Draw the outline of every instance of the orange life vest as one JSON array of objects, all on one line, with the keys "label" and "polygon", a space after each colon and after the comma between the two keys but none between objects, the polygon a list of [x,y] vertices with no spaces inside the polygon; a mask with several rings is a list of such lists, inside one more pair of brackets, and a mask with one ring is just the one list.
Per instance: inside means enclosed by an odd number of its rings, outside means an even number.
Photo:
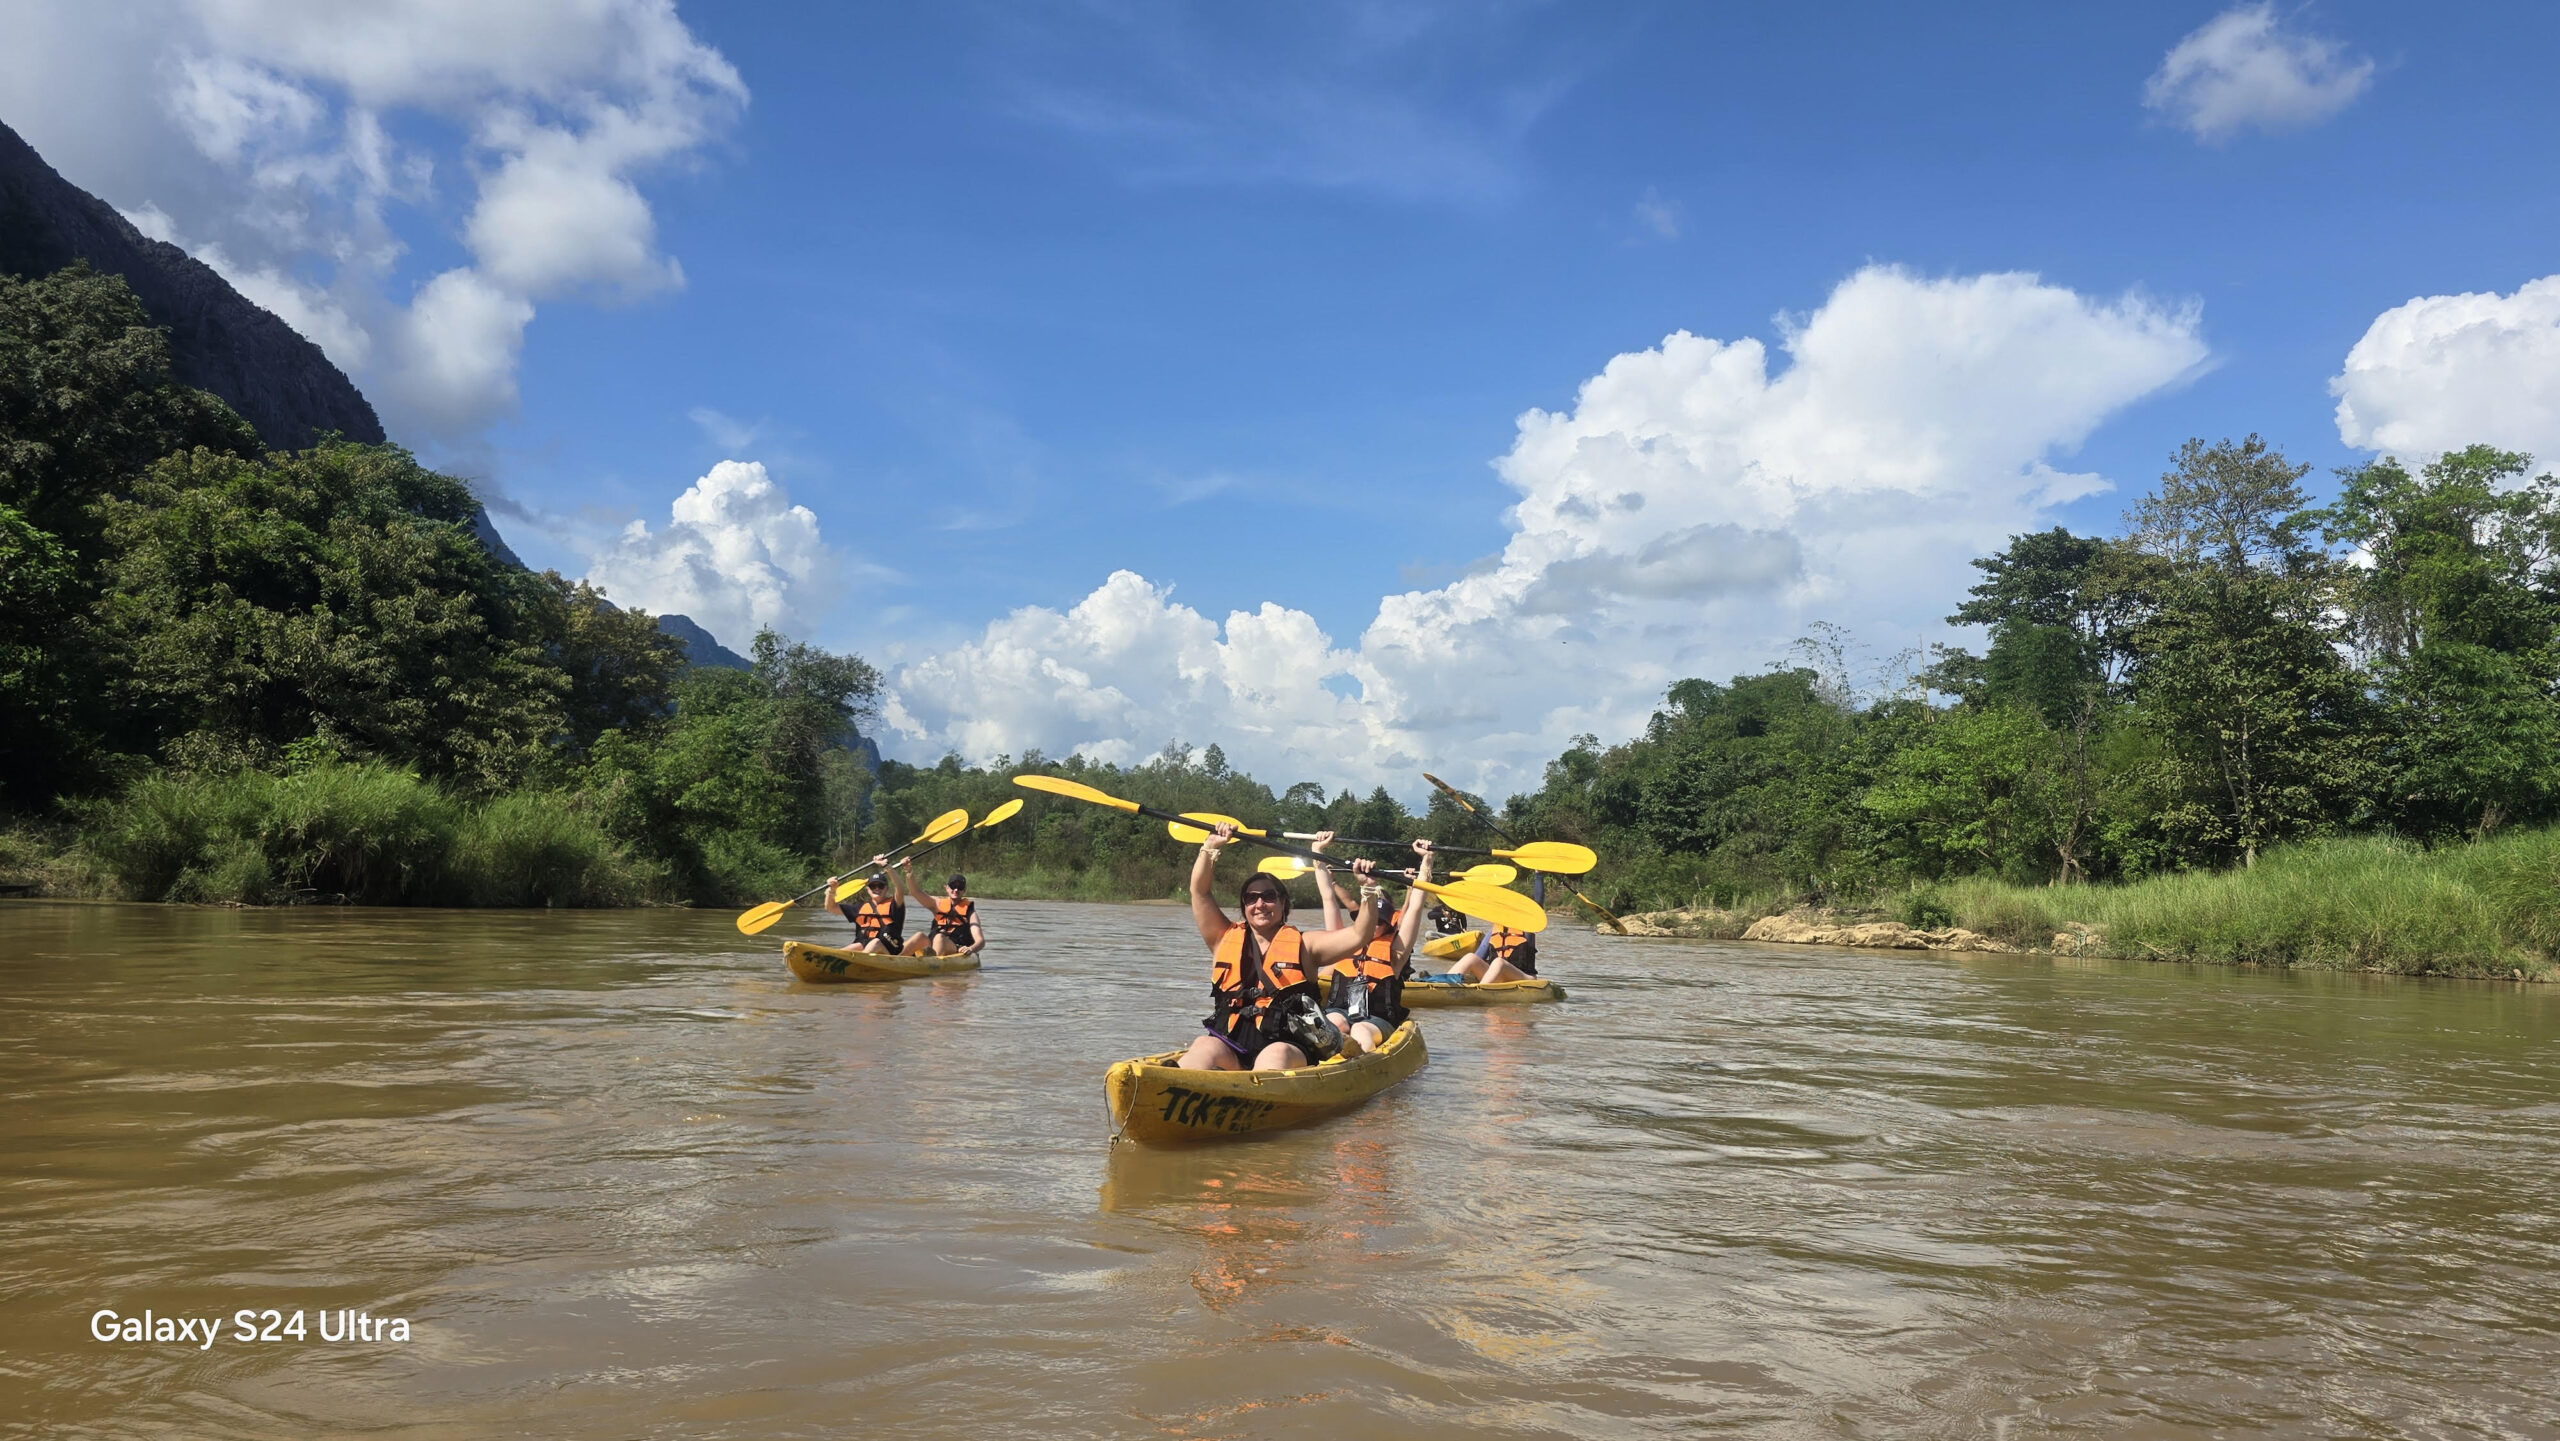
[{"label": "orange life vest", "polygon": [[1259,1031],[1277,991],[1308,981],[1302,958],[1302,934],[1296,927],[1283,925],[1266,946],[1257,943],[1248,925],[1233,924],[1213,949],[1212,997],[1214,1009],[1206,1024],[1231,1038],[1247,1028]]},{"label": "orange life vest", "polygon": [[971,941],[971,930],[975,920],[974,902],[967,898],[927,898],[934,911],[933,932],[946,936],[964,945]]},{"label": "orange life vest", "polygon": [[1487,951],[1493,958],[1510,963],[1531,975],[1536,974],[1535,967],[1536,946],[1534,936],[1528,933],[1497,927],[1489,933]]},{"label": "orange life vest", "polygon": [[1401,906],[1382,923],[1380,931],[1361,951],[1326,969],[1328,1007],[1391,1027],[1401,1021],[1406,1011],[1401,1002],[1403,980],[1412,972],[1409,960],[1397,958],[1395,951],[1403,912]]},{"label": "orange life vest", "polygon": [[850,917],[863,941],[882,939],[896,940],[903,928],[897,900],[893,895],[885,899],[875,899],[866,892],[864,899]]},{"label": "orange life vest", "polygon": [[1404,973],[1410,967],[1396,959],[1394,953],[1403,910],[1399,907],[1379,924],[1378,932],[1361,951],[1328,969],[1326,975],[1361,975],[1373,980],[1389,979]]}]

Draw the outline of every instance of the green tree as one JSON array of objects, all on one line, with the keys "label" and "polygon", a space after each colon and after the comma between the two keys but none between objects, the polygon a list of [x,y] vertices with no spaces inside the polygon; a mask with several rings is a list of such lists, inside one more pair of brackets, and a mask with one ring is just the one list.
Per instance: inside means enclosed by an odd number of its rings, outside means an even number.
[{"label": "green tree", "polygon": [[663,715],[672,703],[675,685],[686,667],[682,645],[663,631],[646,611],[618,609],[586,581],[571,583],[553,572],[544,572],[542,589],[532,593],[551,660],[568,679],[564,701],[565,741],[572,755],[584,756],[604,733],[645,725]]},{"label": "green tree", "polygon": [[116,694],[135,750],[169,745],[193,763],[266,762],[301,738],[322,735],[355,757],[382,759],[488,791],[535,779],[567,724],[564,702],[572,683],[551,657],[540,611],[553,583],[496,562],[468,527],[474,504],[462,484],[425,470],[399,449],[330,442],[309,451],[252,460],[200,449],[168,457],[124,498],[103,502],[110,556],[96,627],[117,656]]},{"label": "green tree", "polygon": [[779,828],[763,832],[766,839],[812,857],[823,852],[832,821],[826,810],[828,756],[853,744],[859,722],[874,714],[882,681],[876,669],[858,656],[837,654],[786,639],[767,627],[751,642],[752,673],[771,700],[761,762],[789,799],[789,817]]},{"label": "green tree", "polygon": [[37,280],[0,276],[0,502],[16,510],[29,524],[63,539],[84,564],[93,563],[99,522],[93,508],[102,499],[123,494],[165,455],[200,447],[243,459],[260,453],[255,431],[214,397],[169,379],[169,346],[120,277],[97,275],[83,263]]},{"label": "green tree", "polygon": [[1973,562],[1987,577],[1949,619],[1954,624],[1981,624],[1992,630],[1990,653],[1978,664],[1962,652],[1946,652],[1936,668],[1936,685],[1991,707],[2020,704],[2032,707],[2054,734],[2061,785],[2052,837],[2064,884],[2081,878],[2090,870],[2092,830],[2114,776],[2101,757],[2119,728],[2135,627],[2155,608],[2170,565],[2123,543],[2072,535],[2058,529],[2013,537],[2004,553]]},{"label": "green tree", "polygon": [[2305,508],[2298,482],[2305,472],[2253,435],[2243,442],[2186,442],[2159,486],[2128,515],[2135,545],[2169,568],[2158,584],[2152,611],[2133,631],[2131,687],[2138,720],[2155,739],[2161,807],[2153,823],[2165,853],[2187,863],[2236,859],[2250,865],[2265,846],[2347,817],[2369,775],[2369,712],[2360,680],[2340,653],[2341,629],[2332,615],[2337,565],[2307,539],[2321,518]]},{"label": "green tree", "polygon": [[2368,771],[2363,741],[2369,719],[2360,680],[2347,666],[2306,588],[2291,577],[2211,570],[2185,578],[2141,631],[2134,683],[2137,720],[2154,735],[2167,784],[2155,825],[2172,855],[2186,863],[2236,859],[2252,865],[2260,849],[2351,815]]},{"label": "green tree", "polygon": [[2415,475],[2389,457],[2346,472],[2338,501],[2320,514],[2326,538],[2353,544],[2370,563],[2343,572],[2352,635],[2374,666],[2382,697],[2382,762],[2390,776],[2387,809],[2400,829],[2429,838],[2464,830],[2483,838],[2509,819],[2548,819],[2560,797],[2560,708],[2553,699],[2560,678],[2560,584],[2560,488],[2549,475],[2519,485],[2532,464],[2526,455],[2475,446],[2440,457]]},{"label": "green tree", "polygon": [[2292,464],[2254,433],[2242,441],[2223,440],[2209,446],[2199,438],[2187,440],[2173,456],[2173,467],[2125,519],[2133,547],[2182,567],[2211,564],[2230,574],[2281,568],[2306,554],[2305,537],[2317,525],[2318,515],[2305,511],[2306,499],[2298,484],[2311,467]]},{"label": "green tree", "polygon": [[259,451],[255,433],[213,397],[168,379],[168,345],[122,280],[77,266],[33,281],[0,275],[0,803],[34,807],[65,791],[97,788],[116,767],[108,736],[116,718],[103,667],[106,645],[84,625],[104,562],[101,502],[127,493],[153,463],[176,450],[200,447],[243,458]]},{"label": "green tree", "polygon": [[2019,881],[2042,879],[2079,863],[2088,818],[2075,807],[2062,739],[2029,705],[2014,705],[1961,708],[1932,718],[1915,739],[1881,760],[1875,780],[1860,799],[1864,807],[1904,840],[1927,873],[1938,876],[1983,869]]}]

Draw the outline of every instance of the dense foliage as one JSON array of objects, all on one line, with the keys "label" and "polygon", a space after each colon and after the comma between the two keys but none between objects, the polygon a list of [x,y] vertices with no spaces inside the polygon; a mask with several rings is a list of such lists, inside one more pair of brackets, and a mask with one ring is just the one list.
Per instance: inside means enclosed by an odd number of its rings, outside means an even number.
[{"label": "dense foliage", "polygon": [[[1021,768],[1066,774],[1165,809],[1229,814],[1288,830],[1485,843],[1484,829],[1441,799],[1414,815],[1382,788],[1363,798],[1306,780],[1279,791],[1179,742],[1135,767],[1039,756],[868,769],[852,750],[881,685],[869,664],[763,634],[747,670],[688,668],[654,622],[583,585],[498,562],[472,535],[473,497],[395,447],[329,443],[273,455],[219,402],[167,379],[167,346],[120,281],[75,268],[35,281],[0,278],[0,813],[72,819],[90,860],[129,894],[220,900],[333,896],[384,901],[554,904],[764,899],[905,840],[953,806],[985,816]],[[1949,618],[1986,634],[1983,653],[1941,648],[1861,687],[1844,637],[1824,631],[1767,673],[1674,683],[1643,733],[1612,746],[1582,736],[1499,813],[1517,834],[1591,843],[1608,862],[1583,888],[1618,909],[1892,897],[1932,915],[2005,884],[2013,930],[2058,916],[2015,899],[2020,886],[2252,870],[2272,846],[2361,836],[2436,848],[2560,821],[2560,487],[2523,456],[2475,446],[2412,470],[2387,457],[2343,474],[2333,503],[2310,506],[2299,467],[2254,437],[2185,445],[2115,539],[2052,531],[2013,537]],[[1189,858],[1158,822],[1037,799],[1021,818],[928,862],[977,872],[986,891],[1102,898],[1178,894]]]},{"label": "dense foliage", "polygon": [[251,901],[318,895],[364,900],[587,904],[647,898],[732,900],[799,879],[855,820],[861,770],[845,749],[879,685],[869,665],[764,635],[749,671],[693,670],[648,614],[614,608],[593,588],[498,561],[472,532],[478,504],[461,483],[426,470],[400,448],[326,441],[305,452],[272,454],[216,399],[169,382],[167,346],[121,281],[75,268],[33,281],[0,277],[0,806],[21,815],[65,807],[83,819],[91,857],[132,895]]}]

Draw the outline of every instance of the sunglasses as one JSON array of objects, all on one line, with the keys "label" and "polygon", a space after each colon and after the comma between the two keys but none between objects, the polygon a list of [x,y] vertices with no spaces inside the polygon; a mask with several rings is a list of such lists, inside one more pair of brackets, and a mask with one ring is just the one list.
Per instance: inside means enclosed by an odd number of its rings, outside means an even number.
[{"label": "sunglasses", "polygon": [[1246,893],[1243,898],[1243,904],[1248,905],[1263,903],[1285,906],[1287,903],[1285,893],[1272,890],[1257,889]]}]

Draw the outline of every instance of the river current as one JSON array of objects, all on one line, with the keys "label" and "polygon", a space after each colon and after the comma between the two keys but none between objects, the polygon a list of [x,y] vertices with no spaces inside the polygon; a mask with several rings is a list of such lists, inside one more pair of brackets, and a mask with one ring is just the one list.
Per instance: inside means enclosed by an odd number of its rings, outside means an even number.
[{"label": "river current", "polygon": [[[724,914],[224,910],[3,902],[0,927],[0,1432],[28,1435],[1445,1437],[1850,1436],[2560,1436],[2560,988],[1602,938],[1560,926],[1541,943],[1563,1005],[1424,1013],[1428,1068],[1358,1113],[1305,1130],[1178,1153],[1111,1145],[1100,1082],[1109,1061],[1181,1044],[1205,1009],[1206,957],[1180,908],[988,902],[989,965],[975,976],[883,986],[803,986],[780,966],[783,937],[839,938],[823,917],[742,939]],[[222,1318],[215,1343],[95,1340],[98,1313]],[[232,1317],[269,1310],[306,1316],[307,1337],[243,1341]],[[407,1322],[408,1340],[319,1340],[346,1313]]]}]

